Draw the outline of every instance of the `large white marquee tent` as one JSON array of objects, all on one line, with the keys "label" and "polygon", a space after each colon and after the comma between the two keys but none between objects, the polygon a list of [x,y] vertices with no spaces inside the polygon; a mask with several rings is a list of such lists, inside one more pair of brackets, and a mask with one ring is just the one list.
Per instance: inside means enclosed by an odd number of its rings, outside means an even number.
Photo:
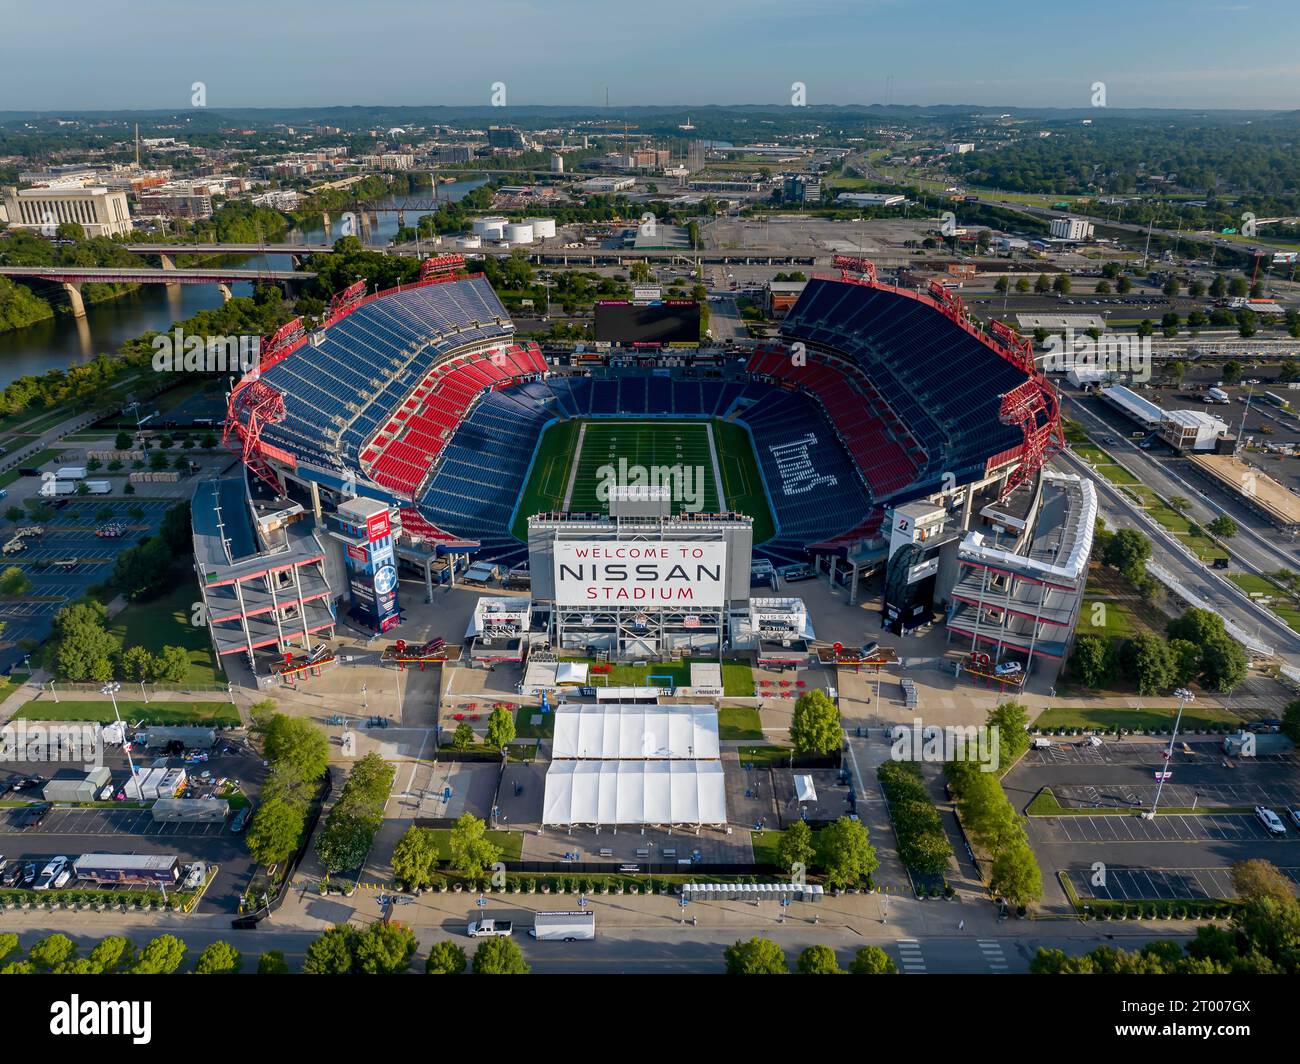
[{"label": "large white marquee tent", "polygon": [[549,825],[724,825],[726,821],[725,782],[721,761],[671,760],[553,760],[546,777],[543,823]]},{"label": "large white marquee tent", "polygon": [[686,760],[717,759],[720,755],[717,710],[710,706],[670,705],[566,704],[557,707],[551,758],[612,760],[635,759],[667,759]]}]

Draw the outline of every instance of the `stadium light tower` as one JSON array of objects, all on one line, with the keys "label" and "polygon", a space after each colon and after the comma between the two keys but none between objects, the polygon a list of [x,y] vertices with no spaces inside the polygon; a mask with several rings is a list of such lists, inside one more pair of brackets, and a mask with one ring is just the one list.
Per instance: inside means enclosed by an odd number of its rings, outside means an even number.
[{"label": "stadium light tower", "polygon": [[[130,746],[125,733],[125,728],[120,716],[116,699],[116,694],[121,688],[120,682],[110,681],[103,685],[101,693],[109,695],[112,701],[116,721],[122,733],[123,746],[128,762],[129,778],[134,781],[136,777],[133,761],[130,750]],[[137,798],[142,797],[138,792]]]},{"label": "stadium light tower", "polygon": [[1173,693],[1178,700],[1179,706],[1169,745],[1164,757],[1164,766],[1159,776],[1157,789],[1148,818],[1155,818],[1163,785],[1169,773],[1169,766],[1171,762],[1174,743],[1176,739],[1184,708],[1187,703],[1195,700],[1195,694],[1185,688],[1179,688]]}]

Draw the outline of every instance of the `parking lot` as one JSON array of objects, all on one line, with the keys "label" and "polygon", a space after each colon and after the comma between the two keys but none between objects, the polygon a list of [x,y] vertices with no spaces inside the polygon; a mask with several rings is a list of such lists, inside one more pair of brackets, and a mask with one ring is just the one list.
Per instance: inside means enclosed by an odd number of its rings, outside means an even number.
[{"label": "parking lot", "polygon": [[[1230,870],[1223,868],[1156,869],[1107,865],[1102,876],[1090,867],[1074,867],[1066,871],[1079,898],[1116,901],[1183,900],[1187,899],[1222,900],[1234,897]],[[1300,867],[1284,867],[1279,870],[1294,883],[1300,886]]]},{"label": "parking lot", "polygon": [[1208,842],[1255,840],[1265,841],[1278,846],[1300,842],[1300,834],[1291,832],[1283,836],[1272,836],[1252,813],[1196,815],[1162,814],[1151,820],[1135,813],[1131,815],[1116,814],[1091,816],[1075,815],[1035,819],[1036,834],[1043,842],[1096,843]]},{"label": "parking lot", "polygon": [[[1003,784],[1014,806],[1023,813],[1046,791],[1070,814],[1028,816],[1027,833],[1043,871],[1046,904],[1063,910],[1069,903],[1055,873],[1066,872],[1079,898],[1106,897],[1105,889],[1121,900],[1230,897],[1232,864],[1243,859],[1262,858],[1282,868],[1300,868],[1300,832],[1287,813],[1300,805],[1300,788],[1295,755],[1226,759],[1218,741],[1178,742],[1166,764],[1167,742],[1111,741],[1095,746],[1058,741],[1048,748],[1031,750],[1006,776]],[[1272,836],[1252,812],[1256,805],[1268,806],[1281,816],[1286,833]],[[1159,794],[1160,813],[1151,820],[1139,814],[1154,805],[1158,784],[1156,772],[1167,767],[1170,774]],[[1105,865],[1108,887],[1093,886],[1093,867]]]},{"label": "parking lot", "polygon": [[[22,828],[24,807],[0,808],[0,855],[12,862],[44,863],[59,854],[72,859],[86,853],[135,853],[175,855],[182,866],[199,861],[220,866],[218,873],[206,892],[197,912],[211,914],[236,912],[238,898],[249,881],[253,865],[242,834],[231,831],[231,817],[220,823],[156,823],[150,809],[108,805],[61,806],[50,809],[39,827]],[[223,777],[238,781],[242,791],[255,800],[264,771],[260,760],[243,752],[213,755],[208,762],[185,767],[196,779],[188,792],[198,801],[214,787],[196,778],[204,771],[210,772],[214,781]],[[6,769],[17,775],[38,775],[48,780],[83,767],[79,764],[25,761],[0,763],[0,775]],[[111,770],[115,792],[129,775],[125,756],[119,748],[105,749],[102,763]],[[183,767],[181,758],[143,757],[136,754],[136,767]],[[42,799],[40,787],[14,795],[34,802]]]}]

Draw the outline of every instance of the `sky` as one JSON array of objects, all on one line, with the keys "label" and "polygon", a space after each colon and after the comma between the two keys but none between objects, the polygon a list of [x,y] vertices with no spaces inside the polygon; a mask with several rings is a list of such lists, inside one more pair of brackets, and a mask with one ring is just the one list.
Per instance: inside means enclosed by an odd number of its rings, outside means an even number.
[{"label": "sky", "polygon": [[585,106],[618,105],[790,104],[794,82],[804,83],[808,104],[961,104],[1048,107],[1089,107],[1100,81],[1109,107],[1300,108],[1300,2],[1281,0],[1236,3],[1205,0],[766,0],[355,0],[0,0],[0,110],[178,109],[190,106],[194,83],[203,82],[208,107],[375,105],[487,105],[496,83],[504,84],[505,103]]}]

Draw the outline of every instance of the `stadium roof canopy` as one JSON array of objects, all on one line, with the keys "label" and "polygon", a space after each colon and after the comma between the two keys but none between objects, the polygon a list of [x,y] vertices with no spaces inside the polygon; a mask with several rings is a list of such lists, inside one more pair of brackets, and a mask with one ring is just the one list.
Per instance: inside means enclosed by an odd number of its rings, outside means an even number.
[{"label": "stadium roof canopy", "polygon": [[596,704],[565,704],[556,709],[552,759],[596,759],[669,760],[714,759],[719,757],[719,731],[717,710],[710,706],[600,703]]},{"label": "stadium roof canopy", "polygon": [[553,761],[547,773],[542,822],[547,825],[595,824],[608,825],[723,825],[726,821],[724,772],[720,761],[613,761],[569,760]]}]

